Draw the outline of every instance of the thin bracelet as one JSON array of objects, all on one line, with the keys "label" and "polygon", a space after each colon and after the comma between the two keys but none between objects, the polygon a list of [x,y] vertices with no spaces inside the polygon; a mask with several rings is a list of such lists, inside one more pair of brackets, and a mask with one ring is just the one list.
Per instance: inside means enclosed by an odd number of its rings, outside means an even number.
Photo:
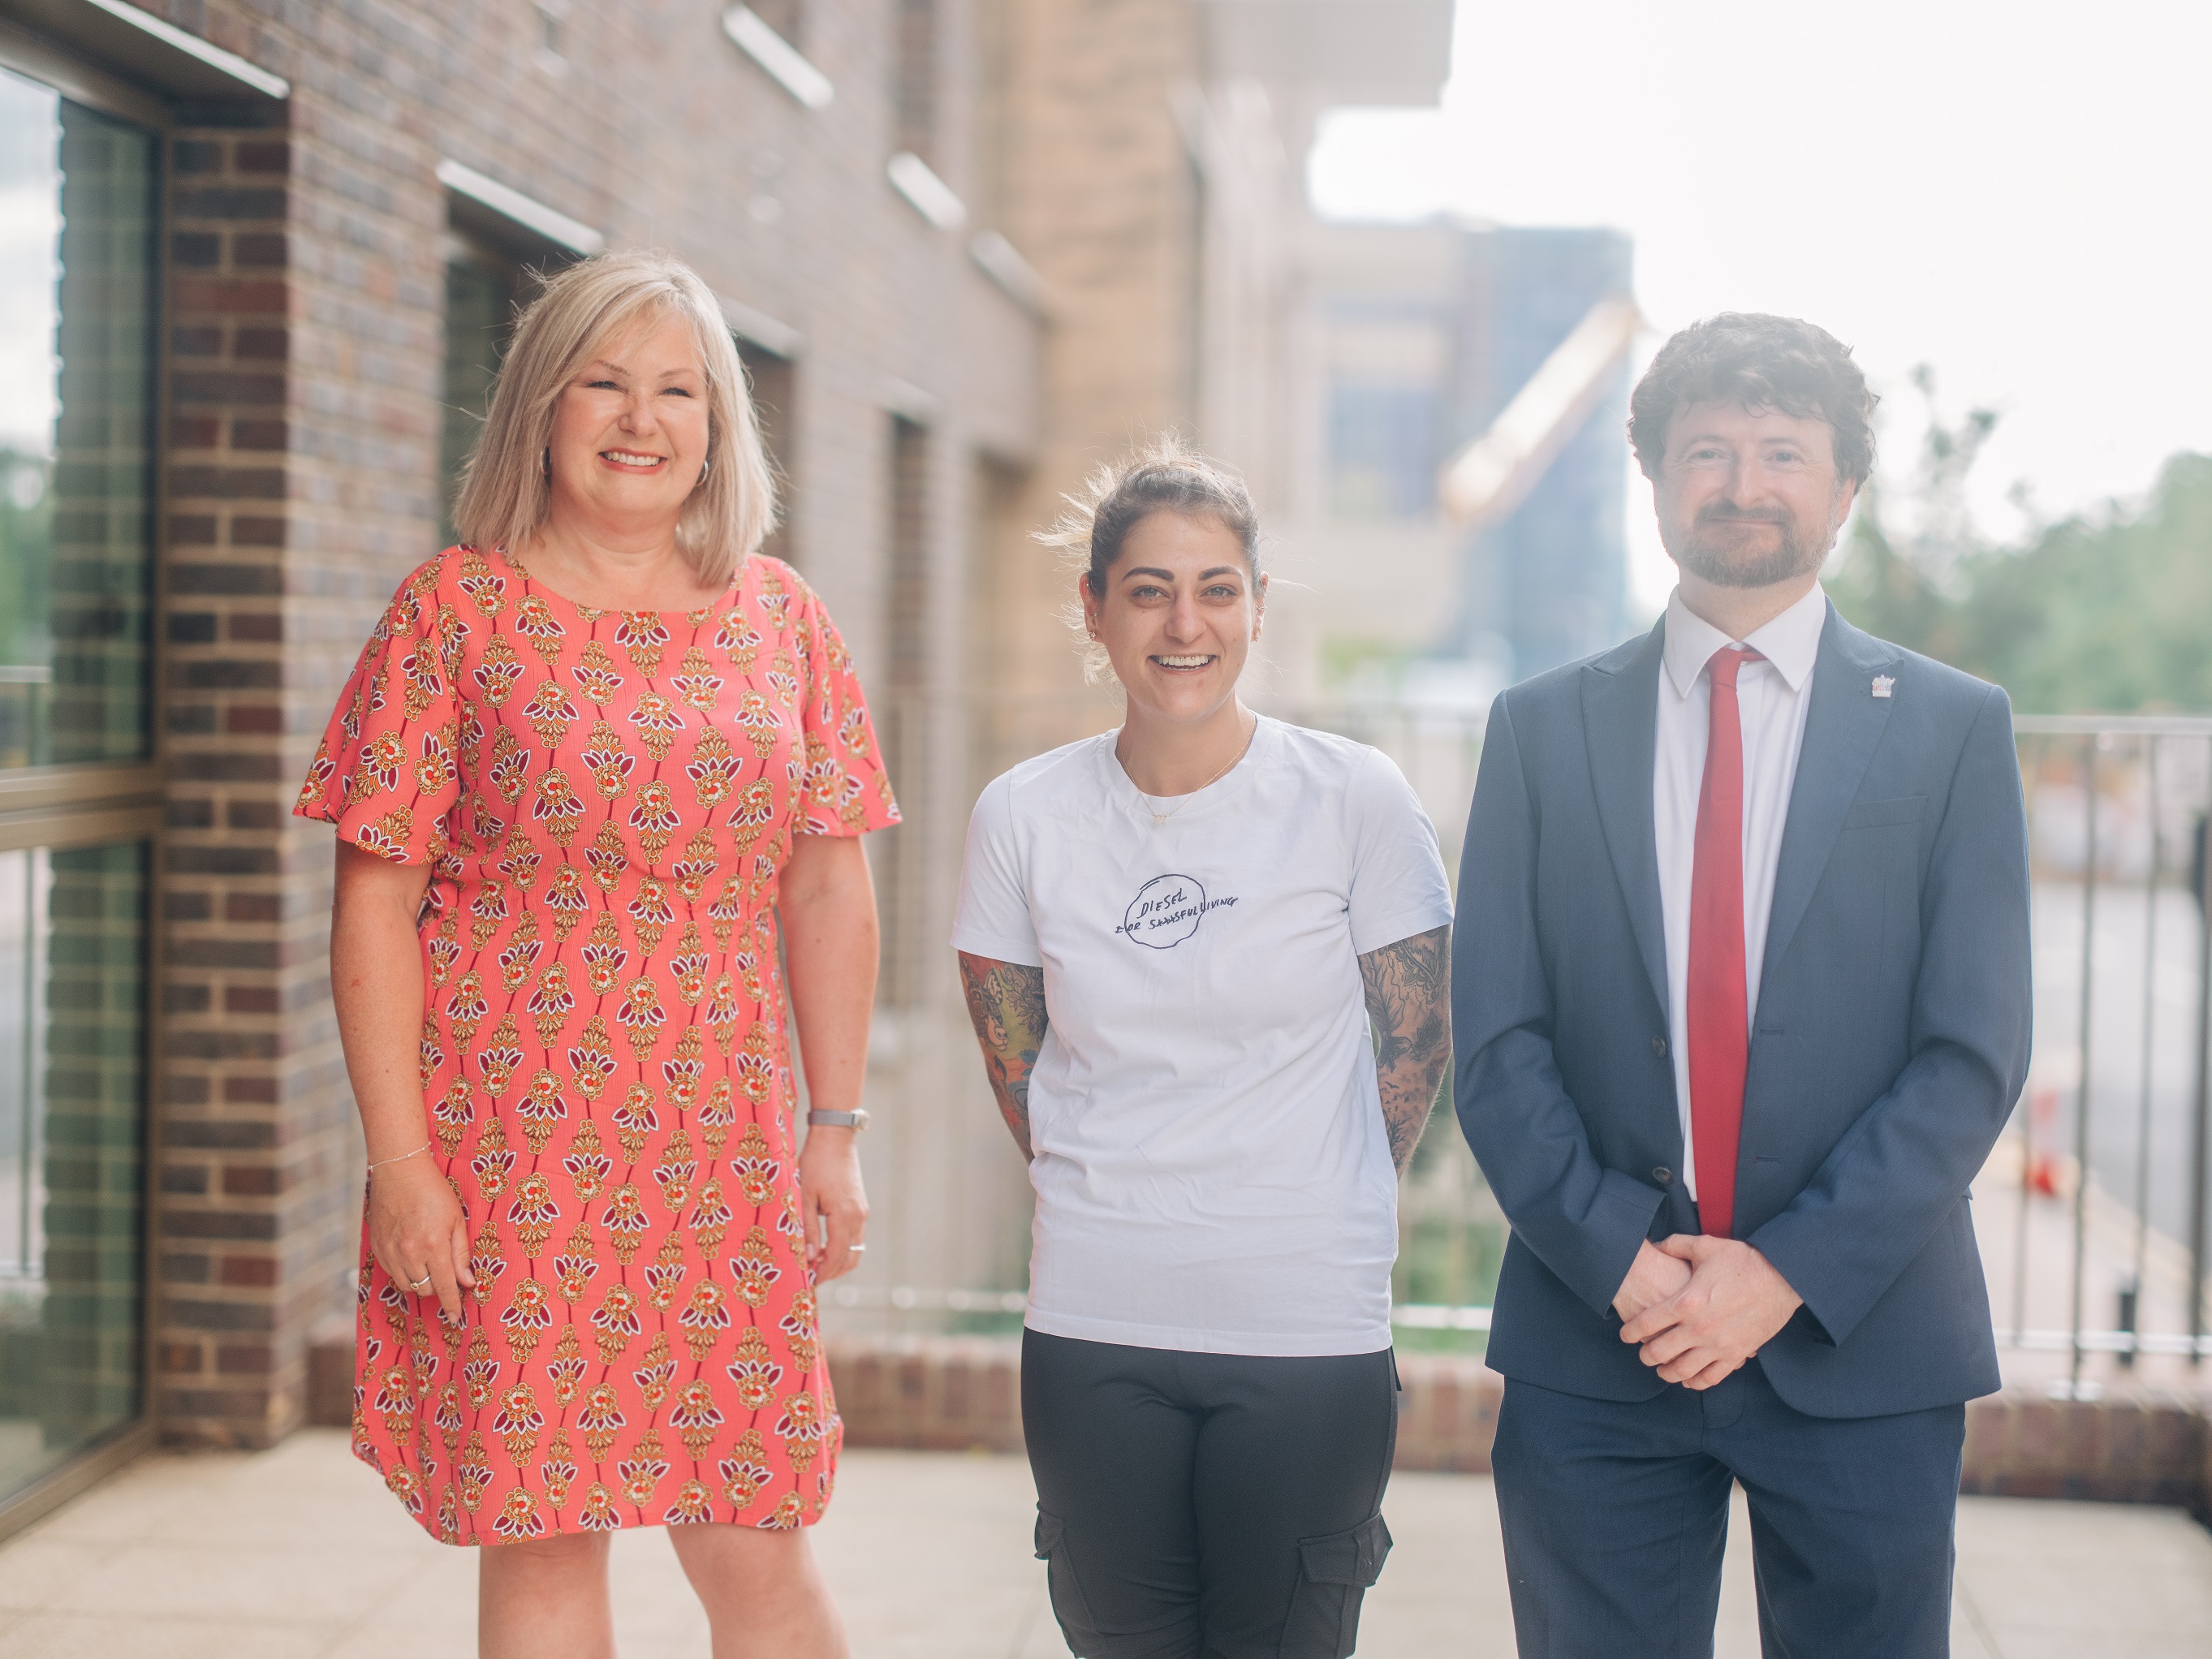
[{"label": "thin bracelet", "polygon": [[409,1152],[383,1160],[375,1161],[368,1164],[366,1171],[372,1173],[378,1168],[409,1159],[428,1150],[432,1143],[427,1139],[424,1143]]}]

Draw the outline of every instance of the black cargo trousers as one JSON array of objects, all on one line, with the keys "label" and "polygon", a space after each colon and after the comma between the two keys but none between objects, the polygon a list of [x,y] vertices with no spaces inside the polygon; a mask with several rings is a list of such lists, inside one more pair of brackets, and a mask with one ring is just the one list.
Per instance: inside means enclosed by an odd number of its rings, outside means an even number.
[{"label": "black cargo trousers", "polygon": [[1048,1562],[1051,1605],[1078,1659],[1343,1659],[1353,1653],[1362,1595],[1377,1579],[1391,1541],[1379,1509],[1395,1448],[1398,1383],[1393,1352],[1310,1358],[1246,1357],[1109,1345],[1024,1331],[1020,1373],[1024,1427],[1039,1499],[1036,1553]]}]

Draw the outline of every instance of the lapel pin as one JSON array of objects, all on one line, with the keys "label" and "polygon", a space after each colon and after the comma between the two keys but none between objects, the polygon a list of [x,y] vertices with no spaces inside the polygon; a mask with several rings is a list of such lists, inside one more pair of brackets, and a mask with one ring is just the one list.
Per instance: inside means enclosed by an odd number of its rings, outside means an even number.
[{"label": "lapel pin", "polygon": [[1875,698],[1886,699],[1891,698],[1895,682],[1893,677],[1883,675],[1875,677],[1872,681],[1871,694]]}]

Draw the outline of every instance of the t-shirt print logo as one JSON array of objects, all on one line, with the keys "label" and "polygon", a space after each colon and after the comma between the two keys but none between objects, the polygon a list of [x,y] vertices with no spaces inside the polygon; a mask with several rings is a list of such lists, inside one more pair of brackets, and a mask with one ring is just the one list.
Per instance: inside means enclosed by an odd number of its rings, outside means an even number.
[{"label": "t-shirt print logo", "polygon": [[1207,899],[1203,884],[1186,874],[1168,874],[1152,878],[1141,887],[1126,911],[1124,921],[1114,931],[1134,942],[1159,951],[1173,948],[1194,936],[1205,913],[1238,902],[1236,897]]}]

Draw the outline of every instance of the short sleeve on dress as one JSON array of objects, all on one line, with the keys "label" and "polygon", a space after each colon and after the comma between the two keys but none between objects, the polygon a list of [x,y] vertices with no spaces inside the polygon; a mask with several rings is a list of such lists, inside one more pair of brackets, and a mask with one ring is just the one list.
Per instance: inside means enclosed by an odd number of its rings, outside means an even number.
[{"label": "short sleeve on dress", "polygon": [[342,838],[395,863],[434,863],[449,846],[447,817],[460,795],[457,764],[458,708],[434,582],[442,561],[434,561],[417,570],[398,591],[372,635],[342,695],[294,810],[299,816],[333,823]]},{"label": "short sleeve on dress", "polygon": [[799,617],[805,660],[805,682],[802,715],[805,767],[803,793],[804,834],[849,836],[896,825],[901,818],[872,720],[848,651],[828,611],[812,590],[804,588]]},{"label": "short sleeve on dress", "polygon": [[1348,783],[1346,815],[1351,865],[1349,912],[1354,952],[1364,954],[1449,924],[1453,918],[1451,896],[1433,825],[1401,772],[1389,757],[1370,747]]}]

